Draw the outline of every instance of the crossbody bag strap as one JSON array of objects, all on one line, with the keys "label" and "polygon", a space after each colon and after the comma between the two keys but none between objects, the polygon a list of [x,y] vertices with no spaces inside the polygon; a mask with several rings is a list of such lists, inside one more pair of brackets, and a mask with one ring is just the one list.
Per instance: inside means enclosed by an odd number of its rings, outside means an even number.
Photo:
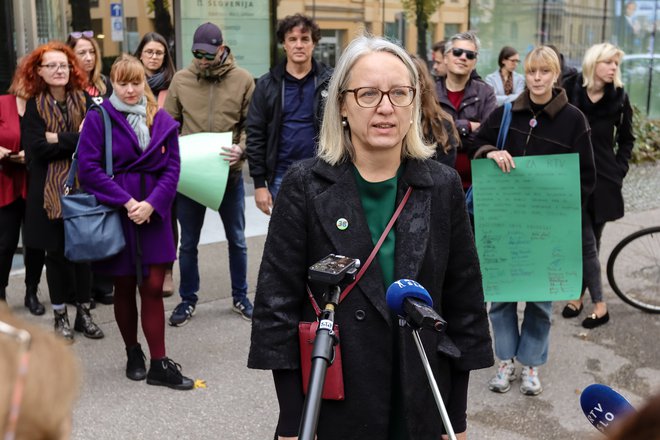
[{"label": "crossbody bag strap", "polygon": [[[101,115],[103,120],[104,134],[104,144],[105,170],[106,174],[112,178],[114,176],[113,169],[112,146],[112,138],[111,121],[106,109],[96,104],[92,104],[89,108],[87,112],[94,110],[98,110]],[[72,163],[65,184],[65,194],[73,188],[74,182],[78,167],[78,149],[80,142],[80,135],[72,159]]]},{"label": "crossbody bag strap", "polygon": [[496,147],[501,150],[504,148],[511,120],[511,114],[512,102],[506,102],[503,107],[503,113],[497,140]]},{"label": "crossbody bag strap", "polygon": [[[359,281],[371,264],[379,250],[407,202],[412,192],[412,187],[409,187],[380,237],[366,261],[361,267],[352,283],[347,286],[341,294],[338,302],[342,302]],[[314,298],[309,286],[307,284],[307,293],[317,316],[320,316],[321,310]]]}]

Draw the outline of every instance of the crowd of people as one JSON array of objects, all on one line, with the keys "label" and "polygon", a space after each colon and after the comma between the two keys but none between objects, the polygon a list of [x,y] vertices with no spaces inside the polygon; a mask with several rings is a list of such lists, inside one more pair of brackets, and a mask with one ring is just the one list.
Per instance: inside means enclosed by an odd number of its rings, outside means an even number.
[{"label": "crowd of people", "polygon": [[[296,438],[304,398],[298,342],[298,322],[317,319],[308,298],[323,302],[323,287],[307,280],[307,268],[331,252],[366,260],[382,233],[377,256],[336,316],[342,332],[344,381],[352,397],[322,405],[318,438],[407,439],[446,438],[447,433],[430,413],[435,410],[408,328],[386,308],[385,291],[398,278],[411,278],[425,286],[448,324],[446,333],[424,333],[425,346],[436,347],[429,359],[459,439],[467,438],[466,407],[470,371],[499,364],[488,389],[504,394],[518,377],[516,361],[522,366],[520,392],[533,396],[543,392],[538,369],[548,360],[552,302],[527,302],[520,327],[516,302],[493,302],[487,310],[473,232],[474,218],[466,210],[464,193],[471,185],[470,159],[491,158],[504,173],[514,170],[518,156],[578,153],[582,207],[583,292],[589,291],[594,308],[581,325],[595,329],[610,319],[602,291],[598,248],[605,223],[624,216],[621,189],[633,146],[632,110],[619,75],[623,51],[609,43],[596,44],[586,52],[581,71],[562,77],[562,56],[550,46],[538,46],[524,56],[508,45],[500,51],[497,70],[483,79],[475,72],[481,46],[475,32],[461,32],[433,46],[433,65],[383,38],[361,36],[347,45],[334,69],[312,58],[322,32],[313,19],[299,13],[280,20],[276,34],[286,58],[257,80],[239,66],[218,25],[205,22],[193,33],[192,64],[176,72],[168,41],[155,32],[144,35],[133,55],[123,54],[114,61],[108,76],[102,74],[100,49],[91,31],[72,32],[66,43],[51,41],[38,47],[19,62],[9,94],[0,98],[0,300],[6,299],[9,272],[22,228],[26,271],[24,304],[34,316],[46,313],[37,293],[44,264],[55,334],[71,343],[76,331],[93,340],[105,337],[90,311],[98,304],[111,304],[126,349],[126,377],[179,390],[193,389],[194,383],[166,353],[164,298],[178,292],[181,299],[167,321],[178,328],[193,318],[201,289],[198,250],[206,206],[176,191],[180,171],[179,136],[205,132],[231,132],[231,144],[218,146],[229,167],[227,186],[218,211],[227,237],[233,311],[253,324],[248,367],[272,370],[280,410],[276,438]],[[106,205],[121,208],[125,247],[117,256],[89,264],[66,259],[60,195],[75,151],[79,162],[78,185]],[[246,160],[255,189],[255,203],[260,211],[271,216],[253,305],[248,297],[245,192],[242,170]],[[505,147],[495,147],[506,102],[511,104],[511,122]],[[113,177],[104,174],[104,131],[112,131]],[[584,307],[582,296],[567,303],[561,314],[566,318],[578,317]],[[137,334],[140,322],[149,349],[149,369]],[[405,205],[393,229],[383,233],[399,202]],[[110,116],[109,128],[99,113],[88,109],[100,104]],[[171,273],[178,255],[180,280],[177,290]],[[76,307],[74,326],[69,323],[67,303]]]}]

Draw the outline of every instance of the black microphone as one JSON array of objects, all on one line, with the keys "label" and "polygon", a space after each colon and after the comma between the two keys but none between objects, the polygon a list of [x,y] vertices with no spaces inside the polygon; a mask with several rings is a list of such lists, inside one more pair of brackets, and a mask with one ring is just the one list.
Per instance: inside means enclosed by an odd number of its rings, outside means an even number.
[{"label": "black microphone", "polygon": [[391,284],[386,293],[386,300],[389,307],[398,315],[404,318],[412,327],[420,329],[425,328],[432,329],[438,331],[443,331],[448,323],[432,308],[433,301],[427,290],[420,284],[414,280],[406,279],[401,279]]},{"label": "black microphone", "polygon": [[621,418],[635,412],[634,407],[620,394],[608,386],[600,384],[592,384],[585,388],[581,394],[580,401],[583,412],[591,424],[601,432],[606,434],[612,424]]}]

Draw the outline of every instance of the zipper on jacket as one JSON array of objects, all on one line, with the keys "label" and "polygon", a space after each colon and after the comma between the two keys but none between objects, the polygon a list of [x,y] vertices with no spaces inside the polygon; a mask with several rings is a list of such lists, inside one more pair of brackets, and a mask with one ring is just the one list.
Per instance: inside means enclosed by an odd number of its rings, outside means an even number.
[{"label": "zipper on jacket", "polygon": [[[213,98],[215,90],[216,81],[212,81],[214,82],[211,82],[211,92],[209,95],[208,115],[209,127],[209,132],[213,132],[212,115],[212,108]],[[233,144],[233,140],[232,138],[232,142]]]}]

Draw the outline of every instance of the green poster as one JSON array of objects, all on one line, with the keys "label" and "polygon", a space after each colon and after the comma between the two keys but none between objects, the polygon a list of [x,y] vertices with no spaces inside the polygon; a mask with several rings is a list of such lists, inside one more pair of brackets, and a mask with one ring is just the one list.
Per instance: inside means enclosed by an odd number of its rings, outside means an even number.
[{"label": "green poster", "polygon": [[579,159],[578,153],[542,156],[514,157],[516,168],[509,173],[502,172],[492,159],[472,160],[472,169],[475,227],[475,239],[481,266],[486,301],[501,302],[551,301],[575,299],[579,297],[582,283],[581,217]]},{"label": "green poster", "polygon": [[227,183],[229,168],[228,162],[220,154],[222,146],[232,146],[232,132],[216,133],[205,132],[181,136],[179,140],[181,167],[177,191],[205,206],[217,211],[222,201]]}]

